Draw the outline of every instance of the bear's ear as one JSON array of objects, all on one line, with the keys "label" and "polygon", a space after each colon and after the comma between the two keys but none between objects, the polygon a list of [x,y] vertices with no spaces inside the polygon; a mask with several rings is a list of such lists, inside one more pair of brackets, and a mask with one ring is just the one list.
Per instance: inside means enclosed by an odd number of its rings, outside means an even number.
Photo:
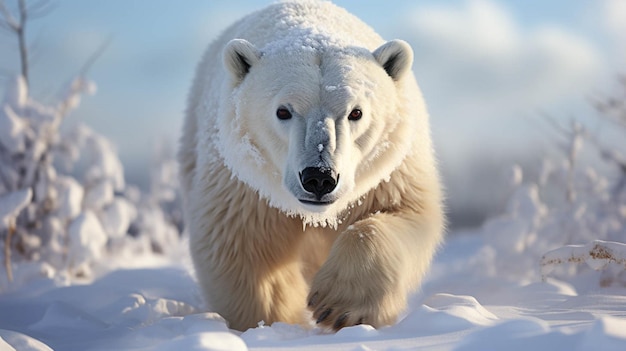
[{"label": "bear's ear", "polygon": [[382,45],[373,52],[374,57],[385,70],[392,79],[397,81],[408,71],[409,71],[413,62],[413,52],[410,46],[407,42],[400,40],[391,40]]},{"label": "bear's ear", "polygon": [[249,71],[250,67],[258,62],[261,56],[261,52],[256,47],[246,40],[242,39],[234,39],[227,43],[223,53],[223,61],[226,68],[237,82],[241,81]]}]

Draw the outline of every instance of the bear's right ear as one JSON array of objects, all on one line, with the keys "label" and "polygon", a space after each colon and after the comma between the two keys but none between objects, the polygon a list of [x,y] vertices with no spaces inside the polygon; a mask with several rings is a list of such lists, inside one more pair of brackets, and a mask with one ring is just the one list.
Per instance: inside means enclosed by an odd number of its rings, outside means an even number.
[{"label": "bear's right ear", "polygon": [[223,53],[223,61],[226,68],[237,82],[241,81],[249,71],[250,67],[257,63],[261,56],[261,52],[256,47],[246,40],[242,39],[234,39],[227,43]]}]

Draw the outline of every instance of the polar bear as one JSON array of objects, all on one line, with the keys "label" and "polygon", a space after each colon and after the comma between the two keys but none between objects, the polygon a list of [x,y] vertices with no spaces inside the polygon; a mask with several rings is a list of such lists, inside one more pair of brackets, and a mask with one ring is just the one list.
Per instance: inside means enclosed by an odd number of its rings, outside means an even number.
[{"label": "polar bear", "polygon": [[377,327],[393,323],[406,305],[408,294],[418,287],[443,236],[442,192],[430,137],[427,111],[411,70],[413,51],[407,43],[399,40],[385,41],[368,26],[343,9],[328,2],[300,1],[275,3],[236,22],[209,46],[197,69],[188,102],[179,155],[185,219],[197,279],[209,308],[221,314],[233,329],[244,330],[258,324],[279,321],[334,329],[364,323]]}]

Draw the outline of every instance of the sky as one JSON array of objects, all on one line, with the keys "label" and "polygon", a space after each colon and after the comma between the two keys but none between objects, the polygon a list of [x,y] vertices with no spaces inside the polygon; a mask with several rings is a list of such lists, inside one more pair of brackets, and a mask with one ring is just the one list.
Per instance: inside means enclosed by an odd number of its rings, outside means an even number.
[{"label": "sky", "polygon": [[[614,128],[595,119],[587,101],[590,96],[612,93],[616,88],[616,73],[626,73],[626,0],[543,0],[508,1],[500,0],[334,1],[361,18],[387,39],[403,39],[410,43],[415,53],[414,71],[429,107],[433,137],[453,207],[460,203],[472,206],[486,200],[468,190],[488,186],[486,182],[494,167],[503,169],[522,159],[535,157],[554,148],[553,136],[540,115],[548,114],[565,123],[573,117],[592,125],[600,137],[616,138]],[[51,100],[101,46],[110,41],[104,52],[90,69],[87,76],[98,85],[98,93],[85,99],[67,123],[83,122],[112,140],[118,149],[130,182],[140,182],[147,176],[149,167],[163,145],[175,150],[183,119],[186,97],[197,62],[208,44],[233,21],[271,1],[134,0],[55,0],[52,12],[29,23],[28,34],[31,44],[31,90],[35,97]],[[0,32],[0,82],[18,70],[15,38],[6,32]],[[5,0],[11,7],[16,0]]]}]

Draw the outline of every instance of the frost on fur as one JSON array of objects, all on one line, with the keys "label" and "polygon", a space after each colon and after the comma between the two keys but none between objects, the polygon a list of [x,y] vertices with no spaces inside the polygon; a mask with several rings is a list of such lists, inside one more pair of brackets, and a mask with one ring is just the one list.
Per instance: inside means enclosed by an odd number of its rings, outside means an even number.
[{"label": "frost on fur", "polygon": [[[232,329],[245,330],[263,320],[268,324],[276,322],[306,323],[306,305],[320,324],[337,329],[362,322],[379,327],[393,322],[406,303],[406,296],[418,286],[442,237],[443,218],[440,185],[429,133],[428,114],[411,70],[412,50],[404,41],[385,41],[373,29],[348,12],[328,2],[279,2],[234,23],[210,45],[199,66],[190,94],[181,146],[180,159],[192,258],[206,302],[229,321]],[[363,296],[348,293],[356,288]]]}]

